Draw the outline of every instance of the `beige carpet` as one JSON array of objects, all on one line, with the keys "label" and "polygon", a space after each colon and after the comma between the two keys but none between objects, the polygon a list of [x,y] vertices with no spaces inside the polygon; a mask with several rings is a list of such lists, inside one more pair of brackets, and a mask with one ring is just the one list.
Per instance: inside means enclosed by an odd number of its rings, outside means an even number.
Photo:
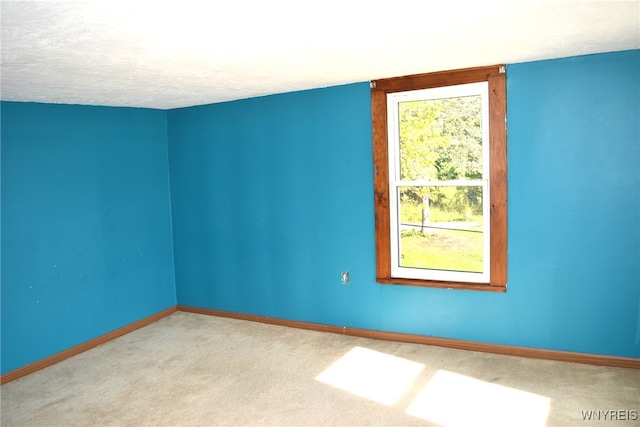
[{"label": "beige carpet", "polygon": [[[188,313],[178,312],[153,324],[51,367],[4,385],[1,389],[1,426],[27,426],[304,425],[577,426],[609,426],[640,425],[634,414],[640,415],[640,371],[518,358],[419,345],[380,341],[282,327]],[[583,421],[587,415],[601,420]]]}]

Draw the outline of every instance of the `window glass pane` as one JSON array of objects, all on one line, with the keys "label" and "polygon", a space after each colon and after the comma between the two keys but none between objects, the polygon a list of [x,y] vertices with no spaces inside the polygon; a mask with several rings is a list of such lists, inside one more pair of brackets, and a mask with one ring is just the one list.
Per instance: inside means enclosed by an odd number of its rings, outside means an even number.
[{"label": "window glass pane", "polygon": [[436,180],[481,179],[483,168],[482,137],[482,100],[480,95],[466,96],[428,100],[399,102],[398,107],[400,150],[400,180]]},{"label": "window glass pane", "polygon": [[483,194],[482,186],[398,186],[399,226],[398,263],[400,267],[473,272],[483,272],[484,247]]}]

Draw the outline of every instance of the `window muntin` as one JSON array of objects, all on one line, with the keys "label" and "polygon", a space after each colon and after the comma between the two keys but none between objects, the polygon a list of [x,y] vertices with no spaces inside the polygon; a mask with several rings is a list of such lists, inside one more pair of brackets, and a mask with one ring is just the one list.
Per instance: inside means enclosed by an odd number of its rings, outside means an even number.
[{"label": "window muntin", "polygon": [[[488,82],[480,82],[461,85],[393,93],[387,96],[390,207],[391,277],[489,283],[490,274],[489,167]],[[437,221],[431,221],[431,213],[437,210]],[[417,206],[421,215],[417,219],[414,211]]]}]

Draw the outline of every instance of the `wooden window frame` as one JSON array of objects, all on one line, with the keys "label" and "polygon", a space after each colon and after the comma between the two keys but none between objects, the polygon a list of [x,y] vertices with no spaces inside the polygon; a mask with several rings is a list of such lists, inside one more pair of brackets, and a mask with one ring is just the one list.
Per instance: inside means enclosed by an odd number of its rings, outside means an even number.
[{"label": "wooden window frame", "polygon": [[[489,66],[398,77],[371,81],[371,90],[374,174],[374,197],[376,248],[376,279],[377,283],[430,287],[505,292],[507,287],[507,152],[506,129],[506,78],[504,65]],[[489,86],[490,180],[490,283],[476,283],[411,279],[391,277],[391,264],[389,182],[387,106],[387,94],[392,93],[487,81]]]}]

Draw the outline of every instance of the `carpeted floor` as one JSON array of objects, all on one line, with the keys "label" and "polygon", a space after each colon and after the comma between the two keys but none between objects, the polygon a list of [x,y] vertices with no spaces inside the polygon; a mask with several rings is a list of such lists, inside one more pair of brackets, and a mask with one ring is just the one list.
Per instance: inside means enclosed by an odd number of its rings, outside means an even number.
[{"label": "carpeted floor", "polygon": [[529,359],[410,344],[365,339],[181,312],[177,312],[155,323],[53,366],[1,386],[1,426],[34,426],[299,425],[582,426],[640,425],[640,371]]}]

